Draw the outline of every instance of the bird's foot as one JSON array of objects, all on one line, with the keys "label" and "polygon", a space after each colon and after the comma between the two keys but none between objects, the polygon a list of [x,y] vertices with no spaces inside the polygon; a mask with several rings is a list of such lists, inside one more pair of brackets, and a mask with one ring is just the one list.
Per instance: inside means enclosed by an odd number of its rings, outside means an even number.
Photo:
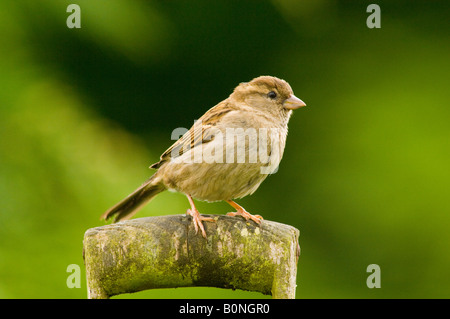
[{"label": "bird's foot", "polygon": [[241,210],[237,210],[237,212],[230,212],[225,215],[230,216],[240,216],[244,217],[247,222],[250,219],[255,222],[255,223],[260,224],[263,219],[263,217],[259,215],[252,215],[243,209]]},{"label": "bird's foot", "polygon": [[188,209],[185,213],[191,216],[192,216],[195,230],[195,231],[197,235],[199,228],[201,231],[202,235],[206,240],[206,234],[202,221],[214,222],[215,221],[213,218],[207,217],[202,216],[196,209]]},{"label": "bird's foot", "polygon": [[249,213],[241,206],[235,202],[231,200],[227,200],[226,202],[231,205],[231,206],[237,210],[236,212],[232,212],[225,214],[228,216],[241,216],[245,218],[247,222],[250,219],[256,223],[256,224],[260,224],[263,219],[263,217],[259,215],[253,215]]}]

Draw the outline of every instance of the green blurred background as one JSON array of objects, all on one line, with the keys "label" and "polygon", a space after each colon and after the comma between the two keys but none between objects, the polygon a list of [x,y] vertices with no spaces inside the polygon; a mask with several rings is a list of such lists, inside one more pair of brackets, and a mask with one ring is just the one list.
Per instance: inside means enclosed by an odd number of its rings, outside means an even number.
[{"label": "green blurred background", "polygon": [[[147,169],[172,142],[169,136],[175,127],[188,127],[209,108],[228,96],[237,84],[260,75],[273,75],[287,80],[308,106],[295,112],[291,121],[287,147],[279,171],[265,181],[254,195],[239,201],[244,207],[269,219],[295,226],[301,230],[297,298],[450,298],[450,193],[450,92],[449,88],[450,60],[449,4],[445,1],[377,1],[381,8],[381,30],[366,27],[368,1],[286,0],[260,1],[213,1],[77,0],[81,8],[81,30],[66,27],[68,1],[9,0],[0,2],[0,298],[86,298],[86,287],[82,253],[82,241],[85,230],[104,224],[98,216],[141,184],[153,172]],[[253,298],[268,297],[257,293],[210,288],[181,288],[149,291],[123,297],[166,298]],[[165,192],[152,201],[137,217],[184,213],[189,204],[183,195]],[[82,279],[81,289],[66,287],[67,265],[81,265]],[[366,285],[368,264],[381,266],[381,289],[369,289]],[[202,213],[223,214],[230,210],[226,203],[198,203]]]}]

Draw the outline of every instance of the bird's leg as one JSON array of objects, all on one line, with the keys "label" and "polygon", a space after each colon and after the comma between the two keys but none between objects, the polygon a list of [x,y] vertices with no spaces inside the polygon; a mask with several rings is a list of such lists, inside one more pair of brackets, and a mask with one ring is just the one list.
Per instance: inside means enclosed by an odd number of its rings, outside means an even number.
[{"label": "bird's leg", "polygon": [[235,202],[230,200],[227,200],[225,201],[238,211],[234,212],[232,212],[225,214],[228,216],[234,216],[238,215],[244,217],[247,221],[250,219],[255,222],[255,223],[260,224],[262,219],[263,219],[262,216],[258,215],[253,215],[247,212],[243,207],[239,205]]},{"label": "bird's leg", "polygon": [[207,221],[214,222],[214,218],[205,217],[201,216],[195,206],[192,198],[190,195],[186,195],[188,199],[192,209],[188,209],[186,213],[186,214],[191,215],[193,219],[194,227],[197,234],[198,232],[199,227],[200,229],[203,237],[206,238],[206,234],[202,221]]}]

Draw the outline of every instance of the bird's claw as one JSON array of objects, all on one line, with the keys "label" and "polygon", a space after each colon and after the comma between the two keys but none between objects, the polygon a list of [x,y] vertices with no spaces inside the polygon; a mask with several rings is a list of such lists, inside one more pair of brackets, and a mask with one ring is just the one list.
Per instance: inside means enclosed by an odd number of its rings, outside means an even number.
[{"label": "bird's claw", "polygon": [[263,217],[259,215],[253,215],[244,210],[239,210],[236,212],[230,212],[225,215],[230,216],[241,216],[247,221],[250,219],[259,225],[263,219]]},{"label": "bird's claw", "polygon": [[202,216],[197,210],[188,209],[185,213],[191,216],[192,216],[195,230],[195,231],[197,235],[199,228],[201,231],[202,235],[206,240],[206,232],[202,223],[202,221],[214,222],[215,221],[213,218],[207,217]]}]

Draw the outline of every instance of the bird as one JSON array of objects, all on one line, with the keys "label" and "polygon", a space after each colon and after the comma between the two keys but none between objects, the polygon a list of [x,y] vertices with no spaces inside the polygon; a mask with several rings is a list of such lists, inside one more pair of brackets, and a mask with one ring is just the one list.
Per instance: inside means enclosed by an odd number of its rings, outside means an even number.
[{"label": "bird", "polygon": [[252,215],[234,200],[253,194],[268,175],[276,172],[284,151],[288,129],[287,125],[293,110],[306,106],[304,102],[295,96],[291,87],[285,80],[272,76],[259,76],[248,82],[241,82],[228,97],[210,109],[194,123],[194,125],[160,156],[160,160],[149,167],[157,171],[131,194],[105,212],[101,218],[106,220],[113,217],[115,222],[129,219],[158,194],[166,190],[178,192],[186,195],[190,205],[185,214],[191,215],[196,235],[200,229],[203,238],[207,238],[203,222],[215,222],[213,218],[201,215],[195,206],[194,199],[209,202],[225,201],[237,211],[226,214],[230,216],[241,216],[247,221],[251,220],[259,225],[263,219],[261,215]]}]

